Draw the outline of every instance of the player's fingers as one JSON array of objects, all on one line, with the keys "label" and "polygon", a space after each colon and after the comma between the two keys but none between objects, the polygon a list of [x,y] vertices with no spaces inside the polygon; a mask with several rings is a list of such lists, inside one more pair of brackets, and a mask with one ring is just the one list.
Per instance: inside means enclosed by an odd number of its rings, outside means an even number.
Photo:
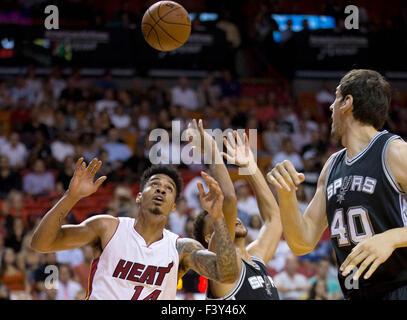
[{"label": "player's fingers", "polygon": [[276,167],[278,171],[284,179],[288,184],[289,185],[291,185],[296,188],[296,185],[293,180],[291,175],[288,172],[284,166],[285,165],[280,164],[276,166]]},{"label": "player's fingers", "polygon": [[368,253],[364,251],[365,252],[360,252],[360,254],[353,257],[347,266],[345,267],[343,272],[342,273],[343,276],[347,276],[354,268],[358,266],[361,261],[362,261],[367,257]]},{"label": "player's fingers", "polygon": [[230,144],[233,148],[234,151],[236,148],[235,138],[234,137],[231,131],[228,132],[228,136],[230,143]]},{"label": "player's fingers", "polygon": [[289,187],[279,170],[276,168],[273,173],[274,178],[277,180],[280,185],[288,191],[291,191],[290,187]]},{"label": "player's fingers", "polygon": [[279,182],[277,181],[273,175],[273,173],[271,170],[267,175],[266,177],[268,182],[275,186],[276,188],[281,189],[283,188]]},{"label": "player's fingers", "polygon": [[282,162],[282,164],[285,169],[289,174],[292,180],[295,184],[295,185],[299,185],[301,182],[300,178],[298,177],[298,173],[295,168],[294,166],[290,161],[286,160]]},{"label": "player's fingers", "polygon": [[93,168],[91,174],[92,174],[92,178],[100,168],[102,164],[102,161],[99,160]]},{"label": "player's fingers", "polygon": [[356,273],[354,274],[353,279],[354,281],[358,280],[361,275],[365,270],[374,260],[374,256],[368,256],[361,264],[358,268]]},{"label": "player's fingers", "polygon": [[77,160],[75,167],[74,175],[80,172],[82,164],[82,163],[84,159],[85,158],[81,157]]},{"label": "player's fingers", "polygon": [[380,259],[376,259],[370,267],[364,276],[364,279],[369,279],[371,276],[379,266],[382,262],[381,263]]},{"label": "player's fingers", "polygon": [[243,143],[237,130],[234,130],[234,134],[236,138],[236,141],[238,146],[242,146],[243,144]]},{"label": "player's fingers", "polygon": [[225,145],[226,149],[228,154],[234,155],[235,153],[235,148],[232,147],[229,142],[228,139],[227,140],[225,136],[223,139],[224,147]]},{"label": "player's fingers", "polygon": [[103,183],[107,178],[106,176],[101,176],[103,177],[99,177],[95,182],[96,188],[98,189]]},{"label": "player's fingers", "polygon": [[92,175],[92,172],[94,168],[97,164],[98,163],[98,159],[96,158],[94,158],[89,164],[86,170],[86,173],[90,175]]},{"label": "player's fingers", "polygon": [[244,133],[245,149],[245,155],[248,156],[249,156],[250,152],[250,146],[248,138],[246,133]]},{"label": "player's fingers", "polygon": [[350,254],[348,254],[348,255],[340,267],[340,271],[344,271],[344,270],[348,265],[355,257],[361,253],[361,247],[362,246],[358,245],[357,246],[353,248]]},{"label": "player's fingers", "polygon": [[235,164],[235,157],[232,157],[227,154],[223,152],[221,152],[221,155],[226,159],[227,163],[231,164]]},{"label": "player's fingers", "polygon": [[202,184],[201,182],[197,182],[198,191],[199,191],[201,197],[204,197],[205,195],[204,189]]}]

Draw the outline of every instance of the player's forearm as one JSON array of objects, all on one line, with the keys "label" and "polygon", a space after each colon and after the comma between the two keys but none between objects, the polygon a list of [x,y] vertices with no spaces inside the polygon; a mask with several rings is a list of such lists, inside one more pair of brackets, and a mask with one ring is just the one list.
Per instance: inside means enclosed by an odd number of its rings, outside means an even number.
[{"label": "player's forearm", "polygon": [[277,203],[272,193],[259,168],[257,167],[254,175],[249,175],[248,178],[249,182],[252,187],[255,194],[261,216],[264,222],[276,221],[280,222],[280,211]]},{"label": "player's forearm", "polygon": [[295,192],[291,192],[279,191],[278,195],[279,197],[279,205],[284,237],[291,250],[297,255],[303,255],[309,253],[315,247],[313,236],[314,232],[308,222],[304,217],[298,206],[297,198]]},{"label": "player's forearm", "polygon": [[218,150],[215,147],[215,153],[209,168],[211,176],[217,181],[221,189],[224,196],[223,207],[223,212],[225,220],[226,225],[232,237],[232,241],[234,238],[234,232],[236,220],[237,212],[237,200],[233,184],[228,171]]},{"label": "player's forearm", "polygon": [[216,280],[220,282],[227,283],[233,283],[237,278],[239,273],[237,259],[236,250],[227,229],[223,217],[218,219],[214,220],[213,224],[214,226],[214,239],[216,247]]},{"label": "player's forearm", "polygon": [[40,223],[34,232],[31,242],[31,247],[36,250],[41,252],[45,251],[49,251],[56,239],[61,229],[63,219],[66,217],[69,212],[79,200],[70,196],[69,194],[65,194],[45,215],[42,219]]}]

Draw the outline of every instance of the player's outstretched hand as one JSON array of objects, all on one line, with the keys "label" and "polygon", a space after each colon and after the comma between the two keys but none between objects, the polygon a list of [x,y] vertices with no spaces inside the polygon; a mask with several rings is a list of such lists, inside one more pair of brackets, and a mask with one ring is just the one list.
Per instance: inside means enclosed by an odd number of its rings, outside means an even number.
[{"label": "player's outstretched hand", "polygon": [[248,138],[245,132],[244,135],[244,141],[243,143],[236,129],[233,131],[233,135],[230,131],[228,134],[229,142],[226,138],[222,139],[227,150],[227,153],[222,152],[223,157],[230,163],[248,169],[250,175],[256,174],[257,166],[256,161],[254,156],[251,150]]},{"label": "player's outstretched hand", "polygon": [[359,279],[363,272],[367,270],[364,276],[364,279],[368,279],[380,265],[388,259],[395,249],[391,233],[385,232],[373,236],[360,242],[359,244],[355,246],[340,267],[343,276],[346,276],[357,267],[356,272],[353,273],[353,280],[355,281]]},{"label": "player's outstretched hand", "polygon": [[216,180],[214,179],[205,172],[201,172],[201,175],[207,185],[208,185],[209,189],[208,193],[205,194],[203,186],[201,182],[197,182],[197,186],[200,194],[200,201],[202,208],[210,214],[214,220],[222,218],[223,214],[222,210],[223,202],[224,197],[220,187]]},{"label": "player's outstretched hand", "polygon": [[84,161],[83,157],[78,159],[74,173],[69,185],[68,192],[67,190],[68,195],[78,200],[79,200],[92,194],[97,191],[97,190],[106,179],[108,177],[103,176],[94,181],[94,178],[96,173],[102,165],[102,161],[99,161],[96,157],[91,161],[87,167]]},{"label": "player's outstretched hand", "polygon": [[302,183],[305,179],[304,173],[298,173],[294,167],[294,166],[289,160],[285,160],[277,164],[267,175],[267,179],[270,183],[276,187],[278,191],[284,190],[289,192],[297,190],[297,186]]},{"label": "player's outstretched hand", "polygon": [[[192,142],[195,148],[199,148],[200,152],[207,157],[213,161],[215,161],[215,156],[217,160],[221,159],[220,155],[218,154],[218,150],[216,146],[215,139],[209,133],[204,130],[202,118],[197,122],[194,118],[191,124],[189,122],[187,132],[190,138],[190,142]],[[208,162],[211,163],[213,162]]]}]

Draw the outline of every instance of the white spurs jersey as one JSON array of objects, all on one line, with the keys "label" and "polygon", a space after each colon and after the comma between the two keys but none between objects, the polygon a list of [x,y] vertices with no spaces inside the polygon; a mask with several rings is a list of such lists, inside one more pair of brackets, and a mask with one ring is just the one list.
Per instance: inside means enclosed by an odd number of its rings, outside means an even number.
[{"label": "white spurs jersey", "polygon": [[145,241],[139,233],[134,229],[135,219],[120,216],[118,226],[116,231],[102,252],[99,258],[93,260],[90,270],[86,299],[93,300],[172,300],[176,298],[178,275],[179,256],[176,247],[176,241],[179,236],[165,229],[163,231],[163,238],[147,246]]}]

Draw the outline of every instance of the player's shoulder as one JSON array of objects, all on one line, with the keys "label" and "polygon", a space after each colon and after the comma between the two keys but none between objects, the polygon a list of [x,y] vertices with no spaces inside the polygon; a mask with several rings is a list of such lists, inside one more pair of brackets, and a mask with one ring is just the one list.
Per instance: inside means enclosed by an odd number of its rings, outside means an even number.
[{"label": "player's shoulder", "polygon": [[191,253],[197,250],[199,250],[206,249],[197,240],[190,238],[183,238],[179,237],[176,241],[176,247],[179,254],[182,255]]},{"label": "player's shoulder", "polygon": [[387,164],[390,170],[397,182],[403,185],[407,185],[407,175],[406,166],[405,162],[407,158],[407,142],[399,138],[395,138],[390,142],[387,150],[386,159]]},{"label": "player's shoulder", "polygon": [[340,150],[331,154],[325,163],[321,171],[320,178],[319,176],[319,181],[320,183],[324,183],[328,177],[334,162],[335,162],[336,158],[345,152],[346,150],[346,148],[344,148]]},{"label": "player's shoulder", "polygon": [[84,221],[85,224],[93,228],[95,228],[99,230],[109,229],[114,228],[115,230],[119,223],[119,218],[111,216],[112,215],[103,214],[99,214],[101,215],[96,215],[89,218]]}]

